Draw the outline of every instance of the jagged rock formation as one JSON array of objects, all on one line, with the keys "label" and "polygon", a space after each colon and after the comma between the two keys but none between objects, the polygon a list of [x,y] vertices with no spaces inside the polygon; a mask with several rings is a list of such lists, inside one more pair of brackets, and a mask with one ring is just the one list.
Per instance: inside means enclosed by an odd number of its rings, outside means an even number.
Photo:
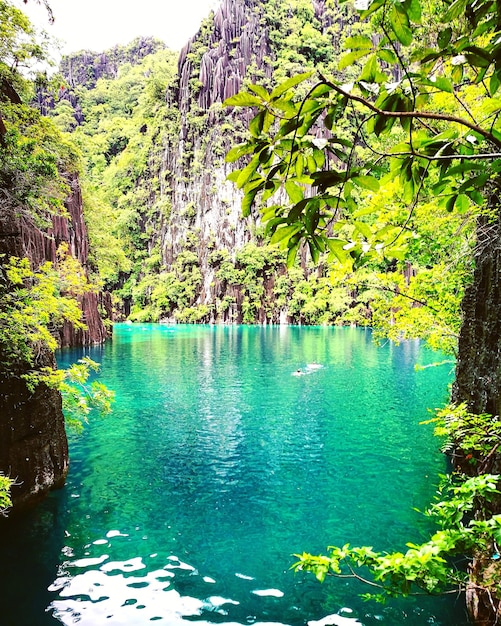
[{"label": "jagged rock formation", "polygon": [[[50,251],[47,260],[55,260],[57,249],[61,243],[67,243],[72,256],[78,260],[84,269],[88,271],[89,242],[83,214],[81,189],[77,177],[73,175],[68,177],[71,193],[65,202],[69,217],[54,217],[52,221],[52,228],[48,232]],[[89,345],[103,343],[108,336],[108,332],[103,322],[103,318],[112,319],[110,294],[101,292],[91,291],[84,294],[78,298],[82,313],[82,321],[86,324],[86,329],[74,329],[71,324],[67,323],[59,330],[59,343],[60,347]]]},{"label": "jagged rock formation", "polygon": [[36,103],[38,108],[43,115],[48,115],[54,108],[57,102],[68,101],[72,106],[76,123],[81,124],[84,119],[78,97],[75,92],[76,87],[83,86],[90,88],[94,87],[100,78],[116,78],[120,67],[125,63],[135,64],[145,57],[166,47],[164,43],[151,37],[139,37],[126,46],[116,46],[104,52],[95,52],[87,50],[64,56],[61,61],[60,71],[67,84],[61,84],[55,97],[48,84],[47,79],[39,76],[36,83]]},{"label": "jagged rock formation", "polygon": [[[68,450],[60,392],[41,383],[32,391],[22,377],[28,371],[28,367],[18,363],[7,371],[0,370],[0,471],[17,481],[12,491],[14,510],[34,504],[51,489],[63,485],[68,469]],[[28,257],[35,268],[47,260],[55,262],[57,246],[63,242],[67,243],[72,254],[86,267],[88,258],[88,241],[82,214],[81,196],[77,178],[70,175],[69,180],[72,192],[66,203],[69,217],[54,217],[51,228],[46,231],[39,229],[30,218],[3,197],[0,207],[0,254],[10,257]],[[68,323],[59,332],[60,345],[76,345],[100,343],[106,338],[107,334],[98,310],[99,299],[104,297],[94,293],[80,299],[87,327],[86,331],[75,331]],[[35,357],[34,369],[56,366],[52,352],[42,349]]]},{"label": "jagged rock formation", "polygon": [[204,283],[200,303],[212,301],[211,285],[214,281],[214,274],[208,263],[207,257],[211,249],[234,249],[242,247],[251,238],[250,222],[241,218],[241,194],[227,178],[232,168],[224,162],[224,155],[235,140],[235,129],[243,129],[243,123],[249,120],[228,111],[222,114],[221,105],[224,100],[238,92],[251,64],[264,69],[266,76],[271,77],[272,67],[264,60],[271,52],[266,30],[261,30],[259,3],[249,0],[235,2],[224,0],[211,22],[206,22],[200,31],[181,51],[178,66],[178,85],[168,98],[169,104],[177,107],[180,113],[179,134],[165,152],[163,170],[169,172],[168,182],[173,210],[170,222],[165,224],[161,235],[163,256],[167,265],[171,264],[181,249],[188,232],[195,230],[200,238],[198,250]]},{"label": "jagged rock formation", "polygon": [[116,46],[104,52],[95,52],[86,50],[66,56],[62,59],[60,68],[70,87],[82,86],[93,87],[99,78],[112,78],[116,77],[120,66],[125,63],[135,64],[141,59],[165,47],[165,43],[150,37],[141,37],[136,39],[127,46]]},{"label": "jagged rock formation", "polygon": [[[209,321],[242,322],[241,293],[232,293],[215,277],[216,269],[209,261],[211,250],[227,249],[234,252],[255,237],[256,226],[251,217],[243,219],[241,215],[241,192],[226,178],[234,166],[224,162],[224,154],[243,137],[251,116],[250,112],[222,110],[222,102],[239,91],[246,79],[271,84],[280,40],[279,29],[287,30],[287,24],[270,24],[265,14],[266,6],[255,0],[224,0],[214,16],[203,24],[199,32],[181,51],[178,66],[178,84],[167,96],[168,105],[178,108],[180,115],[179,134],[166,146],[162,171],[159,177],[163,184],[161,194],[169,196],[172,209],[170,218],[162,223],[159,230],[163,260],[168,269],[182,249],[189,232],[196,232],[199,242],[197,253],[204,282],[196,304],[215,306],[225,297],[231,298],[236,306]],[[256,322],[276,322],[287,319],[287,312],[277,312],[270,318],[265,306],[273,297],[273,280],[268,281]],[[320,30],[324,30],[333,23],[324,2],[320,0],[311,3]],[[290,5],[285,16],[294,14]],[[274,3],[283,11],[286,4]],[[275,28],[274,41],[269,30]]]},{"label": "jagged rock formation", "polygon": [[[8,228],[10,233],[7,237],[5,229],[0,232],[0,236],[4,242],[6,238],[10,241],[19,239],[19,243],[14,247],[15,253],[5,249],[5,243],[0,242],[0,251],[9,255],[28,257],[35,268],[45,261],[57,262],[57,249],[63,243],[68,244],[71,255],[78,260],[84,269],[88,271],[89,242],[83,216],[81,191],[76,175],[68,175],[67,179],[71,193],[64,203],[69,217],[52,216],[52,226],[45,231],[36,227],[32,221],[25,218],[7,219],[3,221],[3,229]],[[82,318],[86,325],[86,329],[74,329],[71,324],[65,323],[63,327],[55,330],[60,347],[97,344],[103,342],[108,335],[99,311],[100,306],[108,313],[107,317],[111,319],[111,307],[109,294],[90,292],[78,298],[82,311]]]}]

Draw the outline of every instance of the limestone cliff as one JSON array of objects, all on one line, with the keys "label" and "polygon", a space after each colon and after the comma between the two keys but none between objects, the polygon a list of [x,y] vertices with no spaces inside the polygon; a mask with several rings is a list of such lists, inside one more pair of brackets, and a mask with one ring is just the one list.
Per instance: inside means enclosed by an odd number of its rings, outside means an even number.
[{"label": "limestone cliff", "polygon": [[150,37],[139,37],[126,46],[116,46],[104,52],[97,52],[86,50],[68,55],[62,59],[60,70],[67,80],[70,87],[83,86],[92,87],[101,78],[111,78],[116,77],[120,66],[125,63],[136,64],[140,59],[165,47],[165,43]]},{"label": "limestone cliff", "polygon": [[[16,480],[12,492],[14,509],[19,509],[37,502],[51,489],[64,483],[68,467],[68,450],[60,392],[40,384],[32,391],[22,377],[28,370],[28,366],[18,363],[9,367],[7,372],[0,368],[0,471]],[[66,242],[72,254],[86,268],[88,260],[88,241],[83,217],[80,191],[77,178],[71,175],[68,180],[72,192],[66,202],[69,217],[54,217],[50,228],[46,230],[39,228],[29,216],[8,200],[7,193],[2,199],[0,206],[0,254],[2,258],[17,257],[28,257],[34,269],[46,260],[56,262],[56,251],[59,244]],[[84,320],[88,323],[86,331],[76,331],[68,324],[56,331],[61,345],[80,345],[103,342],[107,335],[98,308],[99,299],[104,297],[93,292],[81,299]],[[42,349],[35,356],[34,368],[55,367],[54,357],[50,351]]]},{"label": "limestone cliff", "polygon": [[[335,47],[332,37],[326,30],[332,25],[332,17],[323,0],[316,0],[306,7],[304,16],[300,16],[300,9],[293,3],[274,1],[267,4],[253,0],[223,0],[217,12],[203,24],[200,30],[180,52],[177,85],[167,95],[167,103],[179,111],[179,132],[165,146],[162,171],[159,176],[162,185],[161,194],[169,197],[172,211],[160,226],[160,243],[164,264],[169,269],[186,242],[190,232],[196,232],[198,240],[197,251],[203,281],[196,304],[209,305],[214,312],[223,298],[231,298],[237,310],[228,309],[226,313],[212,313],[210,320],[242,322],[242,295],[237,289],[233,294],[216,277],[216,267],[210,263],[211,250],[229,250],[233,254],[245,244],[256,237],[257,226],[250,217],[245,219],[241,217],[241,192],[226,178],[234,166],[224,162],[225,153],[244,137],[251,115],[249,111],[223,109],[222,102],[239,91],[246,79],[272,85],[274,72],[297,72],[326,59],[306,47],[292,51],[295,63],[280,55],[280,50],[290,45],[294,24],[315,24],[315,31],[325,43],[329,56]],[[266,302],[273,298],[273,280],[267,280],[261,306],[255,321],[278,322],[284,312],[276,311],[270,316],[266,310]]]},{"label": "limestone cliff", "polygon": [[178,66],[178,85],[168,96],[169,104],[176,106],[180,114],[179,134],[165,150],[163,170],[169,173],[167,181],[173,209],[169,222],[165,224],[161,234],[161,246],[164,259],[168,268],[181,250],[189,232],[195,230],[199,238],[198,252],[204,284],[200,296],[200,303],[211,302],[217,295],[213,293],[214,271],[207,262],[211,249],[239,249],[251,238],[251,222],[241,218],[241,195],[233,183],[226,179],[232,168],[224,162],[224,156],[244,127],[245,117],[234,112],[222,111],[222,102],[239,91],[251,64],[261,69],[269,79],[273,70],[266,57],[271,53],[266,28],[261,29],[261,4],[252,0],[238,1],[224,0],[212,21],[208,19],[197,35],[181,50]]}]

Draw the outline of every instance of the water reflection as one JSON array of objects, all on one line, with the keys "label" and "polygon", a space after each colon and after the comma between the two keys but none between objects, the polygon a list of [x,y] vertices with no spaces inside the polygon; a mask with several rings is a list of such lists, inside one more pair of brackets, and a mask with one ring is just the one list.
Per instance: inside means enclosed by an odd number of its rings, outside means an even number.
[{"label": "water reflection", "polygon": [[[374,346],[369,332],[356,329],[132,326],[118,325],[113,342],[88,354],[102,363],[101,379],[117,393],[115,412],[103,421],[97,420],[71,443],[71,468],[67,489],[52,495],[27,525],[34,539],[26,550],[22,532],[13,531],[9,545],[0,538],[0,563],[11,563],[0,578],[2,589],[13,591],[17,604],[6,607],[0,626],[54,626],[58,624],[143,626],[156,621],[165,624],[275,624],[302,626],[327,619],[343,626],[422,626],[426,624],[457,626],[464,621],[451,600],[411,601],[382,608],[364,604],[356,595],[366,590],[342,580],[320,586],[312,576],[291,574],[292,553],[323,551],[329,544],[366,543],[378,549],[401,549],[407,541],[421,541],[429,528],[412,507],[422,508],[435,489],[428,476],[444,470],[444,462],[430,432],[417,424],[427,416],[426,408],[444,401],[450,373],[432,367],[416,376],[413,367],[418,358],[426,363],[436,358],[416,344]],[[81,355],[69,351],[62,356],[70,362]],[[30,607],[24,600],[27,593],[37,601]],[[303,376],[291,375],[300,368]]]}]

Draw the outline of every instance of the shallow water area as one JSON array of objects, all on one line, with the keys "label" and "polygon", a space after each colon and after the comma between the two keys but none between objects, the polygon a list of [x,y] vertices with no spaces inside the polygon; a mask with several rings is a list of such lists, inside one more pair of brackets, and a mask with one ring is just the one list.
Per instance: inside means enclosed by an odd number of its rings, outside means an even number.
[{"label": "shallow water area", "polygon": [[[330,544],[370,545],[383,550],[405,549],[405,543],[425,540],[429,522],[412,508],[423,508],[433,495],[437,474],[446,468],[430,426],[418,425],[428,417],[427,408],[445,403],[452,371],[442,366],[415,372],[415,363],[427,364],[442,359],[415,342],[375,346],[369,330],[342,328],[166,326],[118,324],[111,342],[84,352],[102,364],[98,378],[117,393],[112,416],[92,419],[82,436],[71,436],[71,469],[66,488],[54,494],[27,518],[6,528],[0,540],[0,584],[11,600],[0,616],[0,626],[56,626],[60,624],[127,626],[199,624],[321,626],[426,625],[458,626],[467,622],[454,597],[409,599],[384,606],[364,603],[357,595],[368,590],[354,581],[330,579],[321,586],[312,575],[294,574],[289,569],[298,551],[321,552]],[[63,351],[58,358],[63,366],[82,356],[80,351]]]}]

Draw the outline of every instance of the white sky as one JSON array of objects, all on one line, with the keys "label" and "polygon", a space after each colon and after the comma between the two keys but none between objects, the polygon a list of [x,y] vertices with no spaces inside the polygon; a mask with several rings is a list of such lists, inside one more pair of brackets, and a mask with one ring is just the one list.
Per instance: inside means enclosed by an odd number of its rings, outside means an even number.
[{"label": "white sky", "polygon": [[116,44],[125,44],[140,36],[153,36],[164,41],[172,50],[180,50],[190,37],[196,33],[203,18],[219,5],[219,0],[49,0],[55,19],[54,25],[49,24],[46,9],[32,0],[25,4],[20,0],[14,0],[14,5],[24,11],[36,27],[44,30],[61,41],[63,54],[86,49],[98,52],[111,48]]}]

